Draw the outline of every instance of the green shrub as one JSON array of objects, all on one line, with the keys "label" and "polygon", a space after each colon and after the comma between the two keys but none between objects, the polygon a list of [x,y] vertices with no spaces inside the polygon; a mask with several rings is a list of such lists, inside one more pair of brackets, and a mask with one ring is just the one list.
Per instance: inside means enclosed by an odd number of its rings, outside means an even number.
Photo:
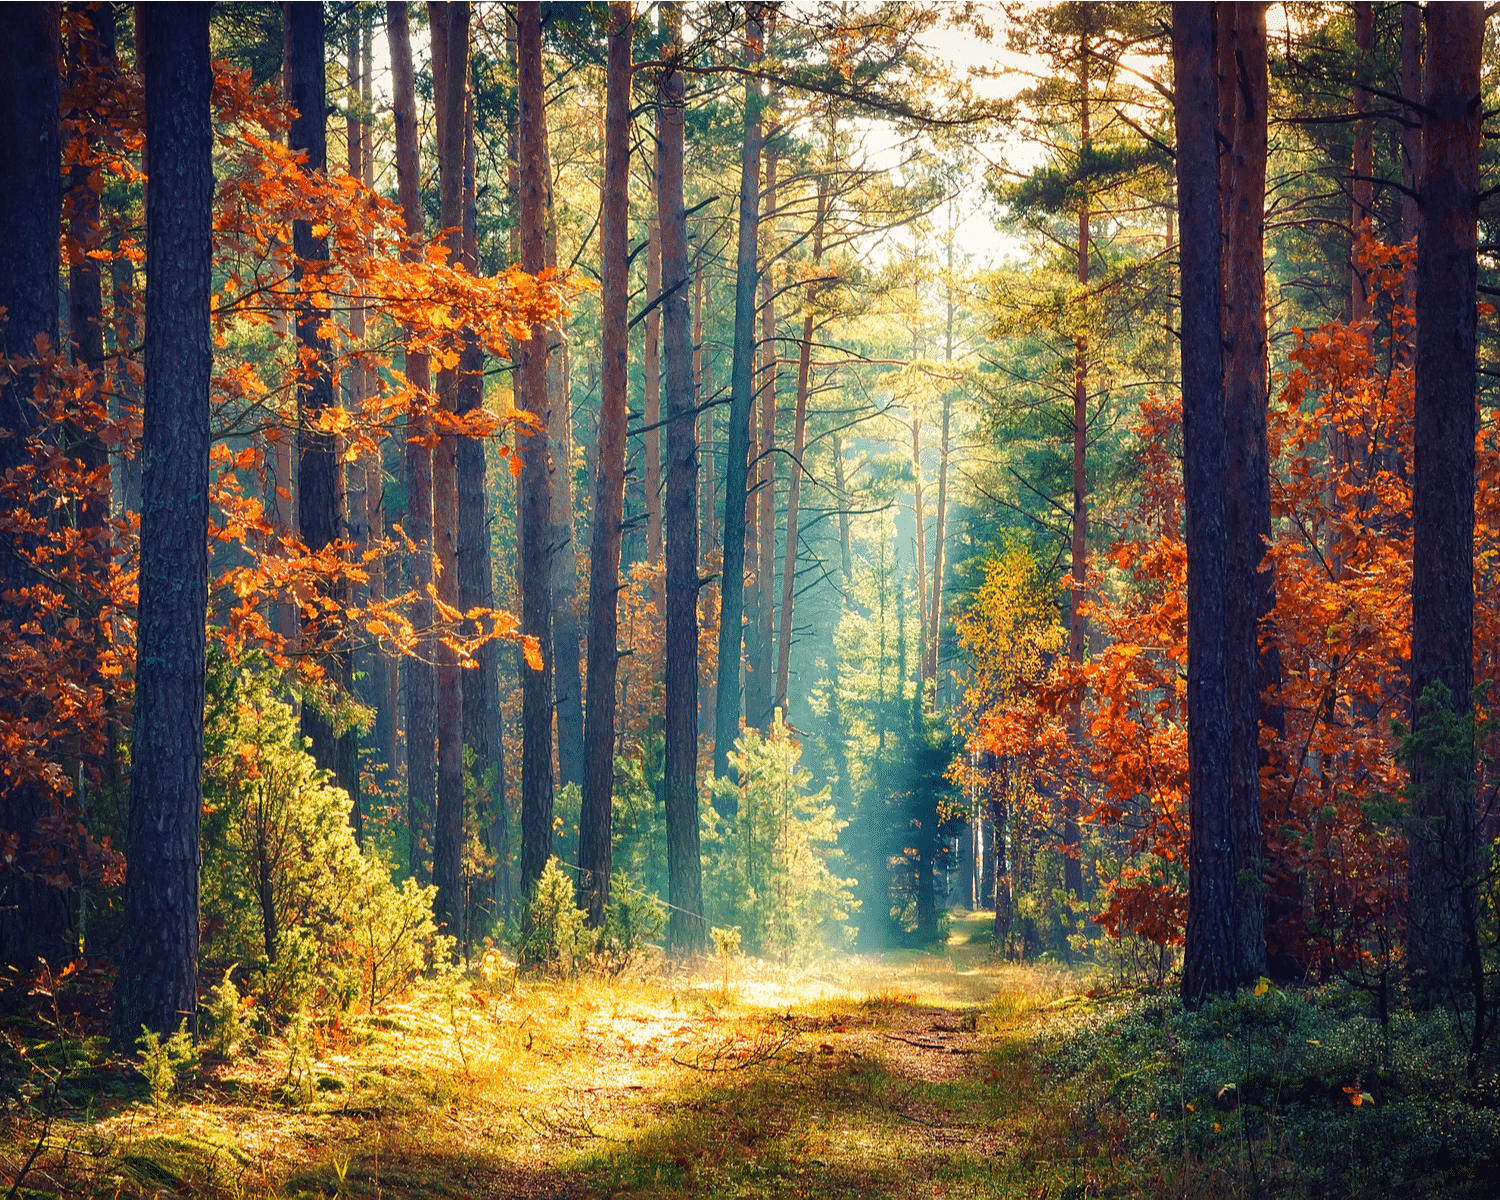
[{"label": "green shrub", "polygon": [[640,957],[648,944],[661,936],[666,926],[667,912],[659,898],[636,885],[627,874],[616,873],[611,883],[611,902],[607,905],[605,922],[599,938],[598,951],[602,965],[613,973],[622,970]]},{"label": "green shrub", "polygon": [[854,933],[846,921],[858,904],[850,890],[856,881],[840,877],[833,869],[844,862],[836,840],[847,822],[836,819],[828,788],[809,793],[810,772],[800,766],[801,746],[788,732],[779,714],[766,736],[750,728],[737,743],[730,763],[740,782],[728,777],[714,780],[714,792],[733,801],[737,809],[733,818],[719,819],[707,804],[703,813],[705,915],[716,924],[741,927],[747,951],[784,960],[804,957],[822,950],[848,947]]},{"label": "green shrub", "polygon": [[437,937],[430,908],[435,889],[407,881],[397,888],[390,863],[376,847],[362,854],[350,827],[350,799],[308,755],[291,707],[272,694],[276,676],[260,659],[237,666],[219,656],[211,663],[205,741],[202,895],[203,959],[207,962],[251,962],[260,1005],[269,1016],[285,1019],[305,1007],[346,1007],[359,999],[373,1007],[403,989],[428,962],[449,952],[451,940]]},{"label": "green shrub", "polygon": [[147,1080],[156,1110],[160,1113],[177,1089],[181,1072],[197,1066],[199,1052],[187,1030],[187,1022],[185,1017],[178,1029],[164,1041],[158,1033],[142,1027],[142,1036],[135,1041],[141,1056],[140,1070]]},{"label": "green shrub", "polygon": [[549,859],[528,902],[520,932],[514,943],[522,966],[548,973],[568,973],[574,970],[578,960],[592,948],[595,936],[585,926],[587,914],[575,906],[573,884],[555,856]]},{"label": "green shrub", "polygon": [[221,983],[210,989],[207,1001],[200,1009],[200,1019],[206,1019],[208,1026],[207,1040],[211,1050],[222,1058],[231,1058],[236,1048],[250,1038],[249,1023],[242,998],[232,979],[232,974],[237,964],[231,964],[225,971]]}]

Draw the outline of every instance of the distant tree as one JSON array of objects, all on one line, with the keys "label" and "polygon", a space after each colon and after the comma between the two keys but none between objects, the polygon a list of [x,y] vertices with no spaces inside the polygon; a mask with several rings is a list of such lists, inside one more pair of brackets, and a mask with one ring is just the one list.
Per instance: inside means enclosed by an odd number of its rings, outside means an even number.
[{"label": "distant tree", "polygon": [[124,926],[113,1025],[117,1043],[130,1047],[143,1026],[164,1034],[195,1014],[199,933],[199,841],[206,658],[209,399],[211,372],[210,314],[213,177],[208,3],[142,7],[140,41],[145,80],[146,137],[155,185],[148,188],[143,501]]}]

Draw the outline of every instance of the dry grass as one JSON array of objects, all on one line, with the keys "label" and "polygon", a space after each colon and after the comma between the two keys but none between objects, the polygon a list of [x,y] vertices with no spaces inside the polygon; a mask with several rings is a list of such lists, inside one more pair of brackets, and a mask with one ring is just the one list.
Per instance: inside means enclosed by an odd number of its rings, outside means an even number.
[{"label": "dry grass", "polygon": [[[721,965],[625,980],[532,981],[507,973],[438,982],[376,1013],[318,1025],[310,1042],[311,1075],[298,1075],[293,1047],[272,1038],[253,1057],[205,1065],[180,1098],[158,1115],[126,1063],[95,1060],[88,1096],[56,1115],[24,1185],[49,1195],[129,1197],[748,1196],[982,1196],[1009,1194],[1069,1144],[1066,1112],[1041,1102],[1042,1086],[1015,1022],[1091,985],[1078,972],[993,965],[966,938],[981,921],[956,922],[954,938],[942,953],[843,959],[800,971],[740,960],[725,979]],[[41,1127],[13,1105],[0,1134],[0,1177],[10,1182],[37,1143]]]}]

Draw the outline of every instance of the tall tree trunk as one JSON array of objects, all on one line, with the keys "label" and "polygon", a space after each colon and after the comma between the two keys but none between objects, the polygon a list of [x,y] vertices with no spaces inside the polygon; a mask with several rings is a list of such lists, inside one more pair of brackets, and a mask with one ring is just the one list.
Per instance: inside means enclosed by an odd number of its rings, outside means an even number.
[{"label": "tall tree trunk", "polygon": [[[765,265],[761,278],[761,379],[759,390],[761,417],[757,461],[757,487],[754,522],[756,547],[755,605],[746,634],[746,725],[770,731],[774,705],[774,618],[776,509],[775,490],[778,352],[773,260],[777,249],[768,243],[762,256]],[[761,228],[768,238],[774,235],[777,203],[777,146],[771,143],[765,155],[765,202]]]},{"label": "tall tree trunk", "polygon": [[836,432],[833,436],[833,451],[836,499],[839,506],[838,514],[843,588],[846,594],[853,584],[850,518],[844,463],[843,443],[840,437]]},{"label": "tall tree trunk", "polygon": [[[1371,299],[1366,269],[1359,262],[1358,247],[1361,237],[1369,236],[1374,202],[1373,177],[1373,120],[1367,118],[1355,121],[1351,179],[1351,290],[1350,319],[1355,324],[1369,319],[1371,312]],[[1371,105],[1371,93],[1359,83],[1373,74],[1373,6],[1370,0],[1355,0],[1353,7],[1355,43],[1355,85],[1353,89],[1353,109],[1356,114],[1369,113]],[[1237,4],[1236,9],[1243,9],[1245,5]]]},{"label": "tall tree trunk", "polygon": [[[797,551],[799,542],[800,490],[806,441],[806,420],[810,386],[811,342],[815,321],[816,285],[809,283],[804,302],[802,334],[800,338],[792,450],[785,524],[785,540],[782,579],[782,592],[778,638],[775,704],[789,721],[788,693],[790,652],[793,629]],[[823,248],[823,232],[827,203],[827,175],[819,177],[813,228],[813,268],[815,275],[821,263]]]},{"label": "tall tree trunk", "polygon": [[[1473,671],[1473,550],[1476,407],[1477,219],[1481,130],[1481,51],[1485,9],[1480,3],[1451,3],[1426,8],[1428,49],[1417,266],[1417,357],[1412,486],[1413,524],[1411,693],[1417,753],[1413,756],[1409,823],[1407,952],[1417,991],[1444,995],[1469,965],[1466,942],[1475,920],[1475,840],[1472,813],[1473,757],[1470,742],[1439,745],[1443,707],[1462,720],[1470,714]],[[1427,689],[1440,684],[1448,692],[1444,703],[1426,704]]]},{"label": "tall tree trunk", "polygon": [[[460,937],[465,909],[462,874],[464,829],[463,758],[463,686],[457,655],[442,638],[437,644],[437,788],[433,843],[434,916],[448,934]],[[440,221],[451,262],[462,263],[463,244],[466,107],[469,43],[469,7],[467,3],[430,3],[429,7],[440,182]],[[433,529],[439,569],[437,588],[439,602],[451,609],[459,607],[457,556],[458,530],[458,437],[444,433],[433,450]],[[454,414],[459,406],[460,373],[456,367],[440,369],[437,382],[439,402],[443,410]]]},{"label": "tall tree trunk", "polygon": [[[928,608],[928,627],[924,679],[936,681],[939,658],[939,643],[943,606],[943,586],[946,562],[945,546],[952,397],[951,392],[945,391],[943,401],[938,494],[932,564],[932,582],[931,598]],[[955,305],[953,295],[953,258],[955,231],[950,225],[947,249],[945,363],[951,364],[953,355]],[[933,704],[937,705],[936,687],[934,687]]]},{"label": "tall tree trunk", "polygon": [[[578,576],[574,524],[569,346],[565,330],[559,325],[548,329],[549,351],[548,365],[550,482],[552,511],[553,601],[554,690],[557,721],[557,753],[560,783],[581,785],[584,772],[584,701],[580,662],[583,635],[578,604]],[[544,145],[544,177],[548,180],[546,258],[548,268],[557,267],[556,220],[550,184],[552,176],[550,158]]]},{"label": "tall tree trunk", "polygon": [[[1401,241],[1410,243],[1418,236],[1419,208],[1416,194],[1422,174],[1422,135],[1420,106],[1423,89],[1422,5],[1404,1],[1401,6],[1402,21],[1401,44],[1401,94],[1408,102],[1404,109],[1401,133]],[[1413,266],[1404,272],[1402,303],[1408,311],[1408,320],[1414,314],[1416,302],[1416,272]],[[1415,363],[1415,331],[1408,327],[1399,360],[1401,365],[1409,367]]]},{"label": "tall tree trunk", "polygon": [[[324,549],[348,533],[348,514],[338,437],[314,427],[321,414],[335,404],[328,342],[319,332],[325,310],[314,304],[310,295],[298,295],[295,336],[302,363],[297,385],[299,424],[297,439],[298,519],[302,541],[311,552]],[[298,112],[290,130],[290,148],[307,154],[303,169],[310,174],[326,171],[326,91],[323,4],[290,4],[285,11],[289,38],[289,100]],[[347,642],[342,639],[324,647],[319,655],[325,681],[318,696],[304,699],[301,719],[303,735],[311,739],[311,751],[319,766],[332,772],[335,784],[357,799],[359,793],[354,730],[338,731],[331,711],[336,692],[347,694],[352,685],[352,670]],[[328,259],[327,236],[316,236],[310,221],[293,221],[293,244],[299,288],[308,271],[321,272]]]},{"label": "tall tree trunk", "polygon": [[[697,777],[698,693],[698,566],[696,400],[693,382],[688,282],[688,240],[684,193],[684,80],[681,72],[667,67],[661,77],[658,114],[658,194],[662,259],[664,356],[666,392],[666,486],[663,505],[666,543],[665,652],[665,798],[671,911],[668,924],[668,949],[682,957],[701,952],[706,942],[702,897]],[[682,55],[680,5],[665,2],[660,16],[669,64]]]},{"label": "tall tree trunk", "polygon": [[630,102],[633,7],[627,0],[615,0],[610,7],[604,148],[604,177],[601,195],[601,317],[602,373],[589,592],[588,699],[584,745],[585,765],[580,826],[580,901],[595,928],[602,924],[609,899],[618,640],[618,606],[627,420],[627,327],[630,119]]},{"label": "tall tree trunk", "polygon": [[[361,117],[362,81],[368,69],[363,54],[363,22],[358,13],[351,20],[348,34],[346,141],[348,176],[362,182],[365,173],[363,124]],[[372,459],[378,462],[378,448],[349,471],[349,479],[358,481],[349,504],[349,534],[360,560],[371,548],[371,493],[369,464]],[[356,360],[346,371],[349,408],[357,412],[369,396],[369,377],[362,364]],[[349,340],[356,353],[363,346],[366,330],[366,314],[363,304],[351,302],[348,317]],[[351,653],[351,664],[356,675],[373,675],[378,648]],[[351,813],[357,844],[363,844],[362,800],[356,771]],[[357,607],[368,607],[372,588],[370,582],[353,588],[352,600]]]},{"label": "tall tree trunk", "polygon": [[1178,1],[1172,10],[1180,245],[1184,483],[1188,564],[1188,645],[1187,682],[1190,828],[1188,913],[1182,992],[1185,1001],[1196,1005],[1204,996],[1232,991],[1237,983],[1236,853],[1231,805],[1228,688],[1226,672],[1226,531],[1224,485],[1225,443],[1221,303],[1221,232],[1216,135],[1217,99],[1214,16],[1211,6]]},{"label": "tall tree trunk", "polygon": [[[432,583],[433,504],[432,499],[432,454],[425,444],[430,426],[425,413],[431,373],[427,355],[408,352],[405,357],[405,376],[415,395],[408,411],[404,465],[407,511],[404,533],[415,546],[407,561],[408,583],[414,595],[412,622],[419,631],[430,631],[434,610],[426,588]],[[409,862],[411,874],[421,882],[427,879],[426,831],[436,793],[436,679],[432,636],[424,632],[418,654],[407,660],[406,704]],[[420,261],[425,251],[424,219],[421,200],[414,81],[410,45],[408,7],[404,0],[387,4],[393,83],[393,100],[398,188],[408,242],[402,254],[406,261]]]},{"label": "tall tree trunk", "polygon": [[1230,797],[1236,853],[1236,978],[1256,980],[1266,969],[1264,870],[1262,862],[1259,728],[1265,719],[1260,696],[1279,683],[1279,657],[1269,638],[1266,657],[1259,654],[1259,627],[1275,608],[1274,576],[1260,569],[1271,530],[1270,491],[1266,417],[1267,379],[1263,241],[1268,85],[1264,2],[1217,4],[1220,124],[1228,147],[1220,159],[1220,202],[1225,235],[1222,273],[1224,292],[1223,323],[1224,415],[1226,442],[1224,487],[1227,536],[1227,672],[1230,737]]},{"label": "tall tree trunk", "polygon": [[[7,8],[5,35],[0,41],[0,157],[0,247],[0,303],[8,315],[0,327],[0,354],[33,355],[38,336],[58,349],[61,134],[60,129],[60,7],[54,3],[24,3]],[[68,954],[68,902],[65,892],[8,866],[0,874],[0,962],[30,972],[39,955],[55,962]],[[37,418],[32,400],[36,371],[0,372],[0,433],[0,476],[25,462]],[[48,801],[30,789],[0,785],[0,835],[14,835],[23,856],[32,848],[35,822],[49,810]],[[0,554],[0,620],[8,625],[26,616],[2,594],[31,582],[17,555]]]},{"label": "tall tree trunk", "polygon": [[[721,600],[715,723],[714,775],[727,775],[729,754],[739,733],[741,691],[737,677],[743,636],[745,517],[749,428],[754,398],[754,358],[759,206],[759,173],[762,138],[760,114],[762,99],[757,81],[748,79],[744,103],[744,132],[739,210],[731,396],[726,451]],[[746,64],[753,69],[763,53],[763,5],[753,2],[746,8]]]},{"label": "tall tree trunk", "polygon": [[914,547],[914,590],[918,604],[918,635],[919,695],[926,682],[925,673],[926,601],[925,595],[926,575],[926,553],[925,502],[921,464],[921,415],[914,407],[912,411],[911,432],[912,436],[913,504],[915,526]]},{"label": "tall tree trunk", "polygon": [[[1072,486],[1073,512],[1071,538],[1069,633],[1069,660],[1080,667],[1087,654],[1087,621],[1082,610],[1087,598],[1087,571],[1088,499],[1087,466],[1088,338],[1081,334],[1075,338],[1072,438]],[[1083,891],[1082,863],[1079,824],[1081,778],[1065,785],[1062,790],[1062,834],[1065,889],[1081,898]],[[1079,76],[1081,102],[1080,143],[1085,153],[1091,145],[1089,47],[1086,33],[1080,43]],[[1077,240],[1077,278],[1080,285],[1088,284],[1090,272],[1090,208],[1086,194],[1079,206]],[[1072,705],[1069,716],[1070,739],[1080,756],[1086,736],[1080,699]]]},{"label": "tall tree trunk", "polygon": [[209,5],[142,6],[139,42],[145,77],[146,134],[158,185],[149,189],[147,213],[147,281],[143,450],[145,475],[140,550],[140,584],[123,935],[113,1017],[116,1043],[131,1046],[143,1026],[163,1034],[195,1021],[199,933],[199,815],[201,811],[207,576],[212,170],[213,130],[210,117]]},{"label": "tall tree trunk", "polygon": [[651,211],[647,221],[646,278],[646,303],[654,306],[645,318],[643,355],[644,477],[644,498],[647,517],[647,561],[654,565],[662,563],[663,547],[661,437],[661,367],[660,344],[661,331],[662,259],[660,219],[660,147],[655,145],[651,154],[649,184]]},{"label": "tall tree trunk", "polygon": [[[520,889],[527,901],[552,852],[554,778],[552,760],[552,549],[550,542],[552,511],[547,430],[550,420],[547,368],[548,331],[537,328],[530,339],[518,343],[517,405],[533,414],[540,427],[518,427],[516,446],[524,467],[518,481],[521,554],[522,634],[537,640],[542,666],[523,668],[522,792],[521,803],[522,841]],[[545,165],[547,157],[540,5],[532,0],[516,7],[519,118],[518,127],[521,267],[537,274],[546,267],[546,234],[549,182]]]},{"label": "tall tree trunk", "polygon": [[[465,673],[463,684],[463,744],[473,753],[469,769],[477,794],[488,799],[477,814],[488,850],[496,857],[494,869],[497,882],[507,869],[506,844],[508,833],[500,730],[499,643],[490,639],[476,650],[477,669]],[[495,607],[490,541],[490,504],[485,482],[486,465],[484,441],[467,437],[459,439],[457,455],[458,531],[456,569],[460,610]],[[461,264],[475,274],[478,268],[475,118],[472,89],[466,89],[463,224]],[[471,334],[465,339],[459,370],[456,411],[463,416],[482,406],[484,353],[477,337]],[[505,892],[503,881],[493,891],[491,899]]]}]

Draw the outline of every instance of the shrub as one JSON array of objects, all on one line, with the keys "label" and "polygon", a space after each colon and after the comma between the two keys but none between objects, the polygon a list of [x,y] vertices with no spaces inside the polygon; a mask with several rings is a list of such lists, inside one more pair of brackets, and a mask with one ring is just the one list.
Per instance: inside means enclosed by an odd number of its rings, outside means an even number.
[{"label": "shrub", "polygon": [[648,943],[660,937],[666,927],[667,911],[659,898],[636,885],[627,874],[616,873],[611,884],[611,901],[606,907],[605,923],[599,937],[598,950],[602,966],[613,972],[621,971],[642,955]]},{"label": "shrub", "polygon": [[208,1043],[212,1051],[223,1058],[231,1057],[235,1049],[249,1038],[249,1024],[244,1002],[232,979],[232,974],[237,964],[231,964],[225,971],[221,983],[210,989],[207,1001],[200,1009],[200,1016],[206,1018],[208,1026]]},{"label": "shrub", "polygon": [[857,905],[850,890],[855,880],[842,878],[832,870],[844,861],[836,839],[847,822],[836,819],[828,788],[813,794],[808,791],[810,772],[800,767],[801,746],[788,732],[778,712],[772,729],[764,736],[752,728],[745,731],[730,762],[740,782],[727,778],[714,780],[715,793],[734,800],[738,810],[733,818],[717,819],[712,808],[705,805],[703,817],[705,910],[710,920],[724,926],[740,926],[748,951],[785,960],[848,945],[854,933],[845,922]]},{"label": "shrub", "polygon": [[572,882],[553,855],[548,861],[529,900],[520,933],[515,942],[519,960],[523,966],[549,973],[572,972],[579,958],[588,952],[594,941],[592,932],[585,928],[587,914],[575,906]]},{"label": "shrub", "polygon": [[196,1067],[199,1054],[187,1030],[187,1022],[185,1017],[178,1029],[163,1042],[159,1034],[142,1026],[142,1036],[135,1042],[141,1053],[141,1071],[149,1085],[155,1109],[160,1113],[177,1088],[181,1071]]},{"label": "shrub", "polygon": [[407,881],[397,888],[389,862],[376,847],[362,854],[350,828],[350,799],[308,755],[290,707],[273,694],[274,673],[257,658],[237,666],[218,655],[211,664],[205,739],[202,913],[204,961],[256,963],[253,975],[263,1010],[283,1019],[305,1007],[346,1007],[359,999],[373,1006],[401,990],[434,956],[446,955],[452,942],[437,937],[430,908],[435,889]]}]

